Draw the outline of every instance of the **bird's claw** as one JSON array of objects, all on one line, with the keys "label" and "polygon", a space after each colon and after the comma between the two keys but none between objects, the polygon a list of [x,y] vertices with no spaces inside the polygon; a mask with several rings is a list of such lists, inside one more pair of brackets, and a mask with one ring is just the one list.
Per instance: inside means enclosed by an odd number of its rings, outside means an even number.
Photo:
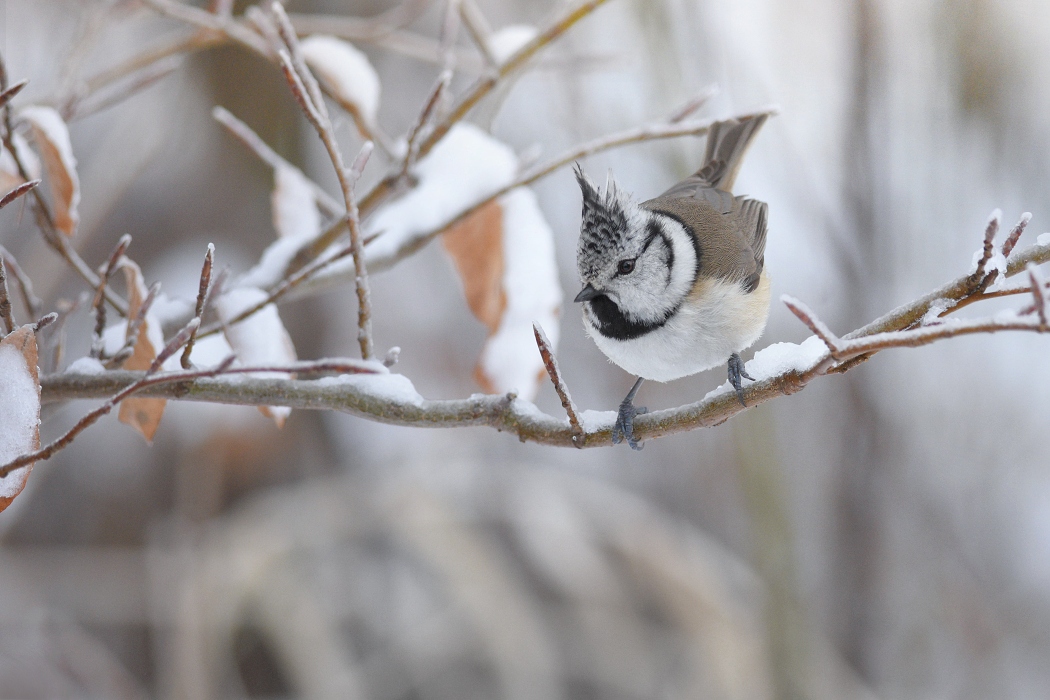
[{"label": "bird's claw", "polygon": [[620,404],[612,438],[613,444],[618,444],[625,439],[630,447],[634,450],[639,451],[644,448],[634,436],[633,430],[635,417],[648,413],[648,408],[644,407],[636,407],[631,400],[626,400]]},{"label": "bird's claw", "polygon": [[742,378],[755,381],[747,372],[744,364],[738,353],[733,353],[728,360],[728,379],[735,390],[738,398],[741,404],[746,407],[747,405],[744,399],[742,384]]}]

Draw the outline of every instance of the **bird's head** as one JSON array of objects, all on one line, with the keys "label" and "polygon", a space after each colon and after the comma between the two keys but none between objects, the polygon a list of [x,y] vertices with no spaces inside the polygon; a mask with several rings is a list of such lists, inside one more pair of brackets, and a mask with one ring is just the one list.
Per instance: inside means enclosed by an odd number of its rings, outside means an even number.
[{"label": "bird's head", "polygon": [[612,304],[631,321],[643,323],[663,322],[681,302],[695,277],[696,259],[693,246],[681,224],[667,216],[647,210],[635,203],[629,194],[618,189],[610,175],[604,188],[597,187],[577,165],[575,172],[583,197],[581,231],[577,249],[578,272],[584,285],[575,302],[591,302],[590,307]]}]

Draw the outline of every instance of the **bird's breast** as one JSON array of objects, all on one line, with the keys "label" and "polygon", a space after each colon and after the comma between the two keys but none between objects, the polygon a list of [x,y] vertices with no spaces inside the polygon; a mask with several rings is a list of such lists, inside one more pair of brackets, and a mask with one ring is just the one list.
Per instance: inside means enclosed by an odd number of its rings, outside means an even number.
[{"label": "bird's breast", "polygon": [[770,292],[768,276],[763,272],[758,286],[753,292],[745,293],[740,284],[709,278],[700,278],[694,290],[674,313],[662,324],[633,335],[606,333],[608,326],[601,323],[593,301],[584,316],[585,330],[609,359],[629,373],[652,380],[664,382],[687,376],[725,363],[731,354],[747,348],[761,336],[768,316]]}]

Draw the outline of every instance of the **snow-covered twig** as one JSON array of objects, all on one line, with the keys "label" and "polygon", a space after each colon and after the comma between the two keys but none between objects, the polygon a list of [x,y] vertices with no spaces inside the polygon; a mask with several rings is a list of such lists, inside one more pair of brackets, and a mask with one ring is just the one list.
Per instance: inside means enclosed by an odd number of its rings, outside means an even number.
[{"label": "snow-covered twig", "polygon": [[1009,258],[1019,239],[1025,230],[1032,217],[1031,212],[1024,212],[1020,218],[1008,235],[1002,246],[1002,253],[1004,257]]},{"label": "snow-covered twig", "polygon": [[350,170],[345,166],[318,82],[306,66],[295,32],[282,6],[276,1],[270,4],[270,11],[284,45],[278,52],[282,68],[297,100],[322,140],[337,175],[344,199],[345,219],[350,235],[350,245],[355,265],[355,284],[358,301],[358,339],[363,359],[371,359],[373,355],[373,343],[371,329],[371,311],[368,275],[365,265],[364,253],[355,188],[373,148],[371,141],[365,143]]},{"label": "snow-covered twig", "polygon": [[533,327],[537,345],[545,367],[563,407],[567,414],[573,442],[578,448],[582,448],[585,437],[585,432],[580,420],[577,409],[570,395],[566,384],[561,376],[556,357],[550,343],[543,330],[539,325],[534,323]]},{"label": "snow-covered twig", "polygon": [[838,360],[847,359],[841,356],[841,350],[839,338],[833,334],[823,321],[822,321],[801,301],[788,295],[782,295],[781,300],[795,316],[801,320],[827,347],[832,357]]}]

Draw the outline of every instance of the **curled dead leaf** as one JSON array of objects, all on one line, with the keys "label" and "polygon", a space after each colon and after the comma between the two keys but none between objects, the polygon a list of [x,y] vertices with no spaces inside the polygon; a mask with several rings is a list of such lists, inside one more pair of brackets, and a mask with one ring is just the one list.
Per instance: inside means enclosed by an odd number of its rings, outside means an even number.
[{"label": "curled dead leaf", "polygon": [[48,176],[48,184],[51,192],[55,226],[69,237],[73,235],[79,222],[80,186],[68,128],[58,112],[51,107],[33,106],[22,110],[19,115],[28,121],[32,128],[32,133]]},{"label": "curled dead leaf", "polygon": [[[32,326],[25,325],[0,340],[0,466],[22,455],[39,450],[40,390],[37,363],[38,359],[36,338]],[[0,511],[6,509],[23,490],[33,466],[31,464],[13,471],[5,477],[0,477]]]},{"label": "curled dead leaf", "polygon": [[[121,403],[118,416],[120,421],[135,428],[150,444],[158,428],[166,406],[166,399],[131,397]],[[163,343],[160,329],[155,319],[148,312],[137,337],[132,356],[122,365],[126,369],[143,371],[149,369]],[[141,270],[138,265],[125,257],[120,263],[126,280],[129,310],[129,318],[134,318],[138,313],[148,293]],[[126,332],[125,339],[131,331],[130,326]]]},{"label": "curled dead leaf", "polygon": [[551,341],[556,344],[561,297],[554,254],[553,235],[540,210],[533,191],[523,187],[514,190],[481,208],[445,233],[442,238],[445,249],[452,259],[463,285],[468,306],[476,317],[486,325],[489,334],[474,373],[474,378],[485,391],[492,393],[515,391],[524,398],[532,399],[545,372],[541,358],[536,352],[533,337],[533,322],[550,329]]}]

